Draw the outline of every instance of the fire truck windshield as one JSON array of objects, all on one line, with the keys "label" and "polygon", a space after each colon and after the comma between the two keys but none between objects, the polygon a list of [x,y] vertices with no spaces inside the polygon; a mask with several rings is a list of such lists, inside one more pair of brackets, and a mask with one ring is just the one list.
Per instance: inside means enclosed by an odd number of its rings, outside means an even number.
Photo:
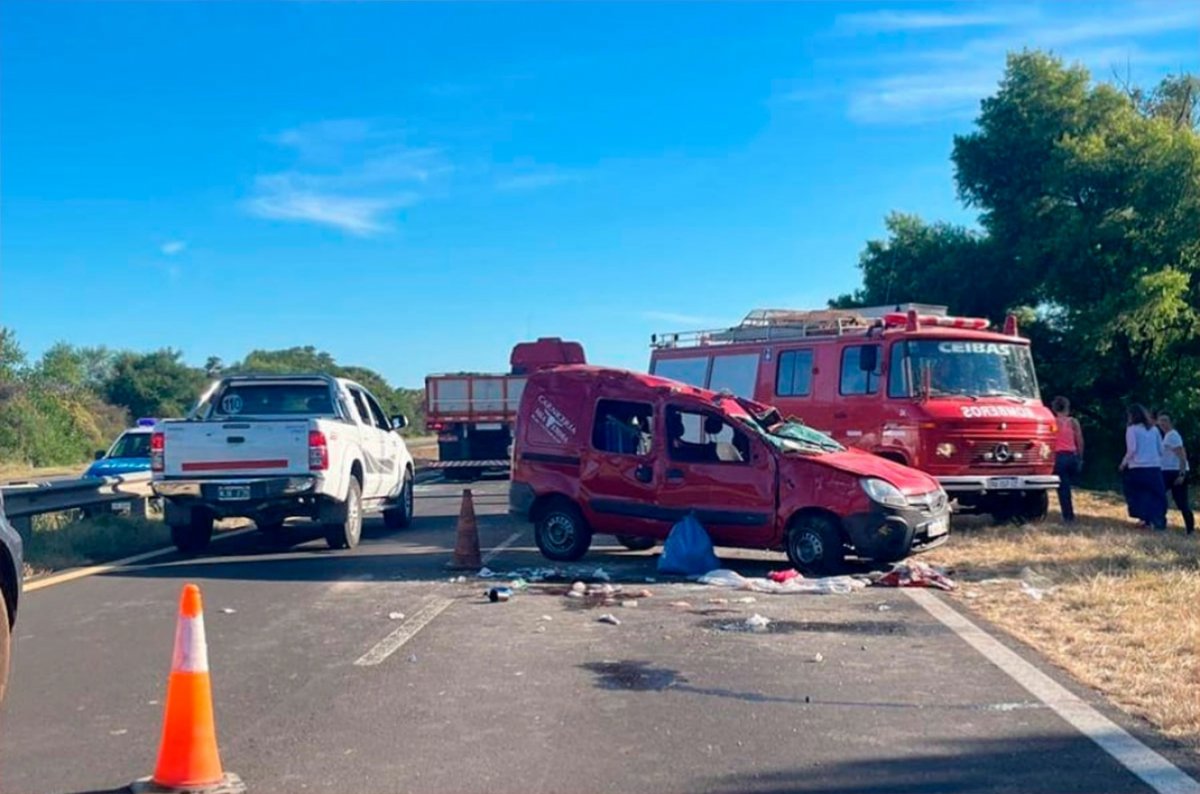
[{"label": "fire truck windshield", "polygon": [[949,397],[1039,399],[1038,387],[1029,347],[1023,344],[987,341],[942,339],[938,340],[910,340],[898,343],[893,349],[892,363],[889,369],[889,397],[924,397],[933,399]]}]

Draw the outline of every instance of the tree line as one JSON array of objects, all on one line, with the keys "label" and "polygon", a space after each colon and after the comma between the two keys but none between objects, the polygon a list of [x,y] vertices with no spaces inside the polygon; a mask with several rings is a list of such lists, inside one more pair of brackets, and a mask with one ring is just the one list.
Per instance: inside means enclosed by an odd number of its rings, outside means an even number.
[{"label": "tree line", "polygon": [[104,448],[138,417],[181,417],[192,407],[207,382],[222,375],[257,373],[272,374],[322,372],[355,380],[371,390],[389,415],[401,412],[409,417],[413,431],[424,431],[423,391],[392,387],[383,376],[365,367],[341,365],[328,353],[309,346],[277,350],[253,350],[240,361],[226,366],[217,357],[210,357],[203,368],[185,364],[181,352],[170,348],[144,353],[57,343],[32,362],[24,353],[11,329],[0,328],[0,463],[42,466],[79,464],[91,458],[95,450]]},{"label": "tree line", "polygon": [[1018,314],[1022,333],[1030,338],[1044,398],[1061,393],[1071,400],[1088,435],[1093,477],[1102,477],[1116,463],[1127,404],[1137,402],[1172,412],[1198,458],[1200,453],[1200,80],[1189,74],[1169,76],[1148,91],[1123,82],[1094,82],[1087,70],[1042,52],[1011,54],[997,92],[983,101],[972,130],[953,139],[952,159],[959,200],[978,213],[978,227],[926,221],[915,215],[894,212],[886,219],[887,238],[869,241],[859,259],[862,287],[831,302],[837,308],[913,301],[948,305],[955,314],[987,317],[999,324],[1009,312]]}]

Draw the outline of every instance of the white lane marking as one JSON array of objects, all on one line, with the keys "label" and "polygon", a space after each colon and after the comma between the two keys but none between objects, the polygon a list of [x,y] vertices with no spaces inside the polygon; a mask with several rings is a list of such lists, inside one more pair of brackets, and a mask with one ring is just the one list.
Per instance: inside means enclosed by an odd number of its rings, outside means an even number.
[{"label": "white lane marking", "polygon": [[482,556],[481,561],[486,564],[496,556],[508,548],[521,537],[522,532],[518,531],[509,536],[508,538]]},{"label": "white lane marking", "polygon": [[453,603],[449,598],[434,598],[427,603],[409,619],[381,640],[366,653],[353,663],[357,666],[371,666],[378,665],[400,648]]},{"label": "white lane marking", "polygon": [[906,589],[905,593],[931,614],[1080,732],[1090,739],[1127,769],[1160,794],[1200,794],[1200,784],[1178,768],[1090,706],[932,594],[926,591]]},{"label": "white lane marking", "polygon": [[[30,592],[90,576],[109,572],[135,564],[143,561],[175,552],[177,550],[172,546],[149,551],[103,564],[72,569],[61,573],[35,579],[24,584],[23,592]],[[217,533],[213,536],[213,541],[240,536],[257,530],[253,528],[243,529]],[[191,560],[192,564],[199,560]]]}]

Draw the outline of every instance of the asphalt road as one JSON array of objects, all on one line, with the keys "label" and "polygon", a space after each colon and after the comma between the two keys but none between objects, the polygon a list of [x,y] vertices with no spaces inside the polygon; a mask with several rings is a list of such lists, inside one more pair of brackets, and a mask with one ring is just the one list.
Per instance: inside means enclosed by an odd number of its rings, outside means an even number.
[{"label": "asphalt road", "polygon": [[[417,518],[412,528],[390,533],[375,519],[354,552],[330,552],[317,540],[281,550],[253,533],[219,541],[203,559],[169,557],[31,592],[22,603],[10,697],[0,713],[0,791],[8,793],[112,791],[152,771],[180,586],[194,580],[203,590],[222,759],[254,792],[851,792],[1141,792],[1152,790],[900,591],[873,589],[847,596],[757,596],[754,604],[708,602],[745,595],[680,583],[653,582],[655,552],[629,553],[600,539],[583,563],[601,567],[627,589],[652,589],[636,608],[594,608],[548,588],[518,594],[510,603],[488,604],[481,580],[453,583],[444,568],[453,544],[461,487],[438,483],[418,487]],[[506,482],[475,483],[482,544],[494,571],[544,565],[526,528],[506,517]],[[723,553],[730,566],[754,575],[785,564],[778,554]],[[1188,758],[1082,692],[1082,696],[1182,766]],[[726,630],[756,611],[776,621],[766,634]],[[619,627],[596,621],[601,611],[618,615]]]}]

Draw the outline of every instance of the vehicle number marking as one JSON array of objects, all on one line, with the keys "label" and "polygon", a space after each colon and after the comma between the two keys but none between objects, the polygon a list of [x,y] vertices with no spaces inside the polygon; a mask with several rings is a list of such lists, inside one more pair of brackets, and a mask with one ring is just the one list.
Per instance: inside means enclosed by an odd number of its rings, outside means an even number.
[{"label": "vehicle number marking", "polygon": [[244,501],[251,499],[251,490],[249,486],[218,486],[218,500],[223,501]]},{"label": "vehicle number marking", "polygon": [[1019,487],[1019,479],[1010,477],[993,477],[988,480],[988,488],[997,490],[1006,489],[1014,489]]}]

